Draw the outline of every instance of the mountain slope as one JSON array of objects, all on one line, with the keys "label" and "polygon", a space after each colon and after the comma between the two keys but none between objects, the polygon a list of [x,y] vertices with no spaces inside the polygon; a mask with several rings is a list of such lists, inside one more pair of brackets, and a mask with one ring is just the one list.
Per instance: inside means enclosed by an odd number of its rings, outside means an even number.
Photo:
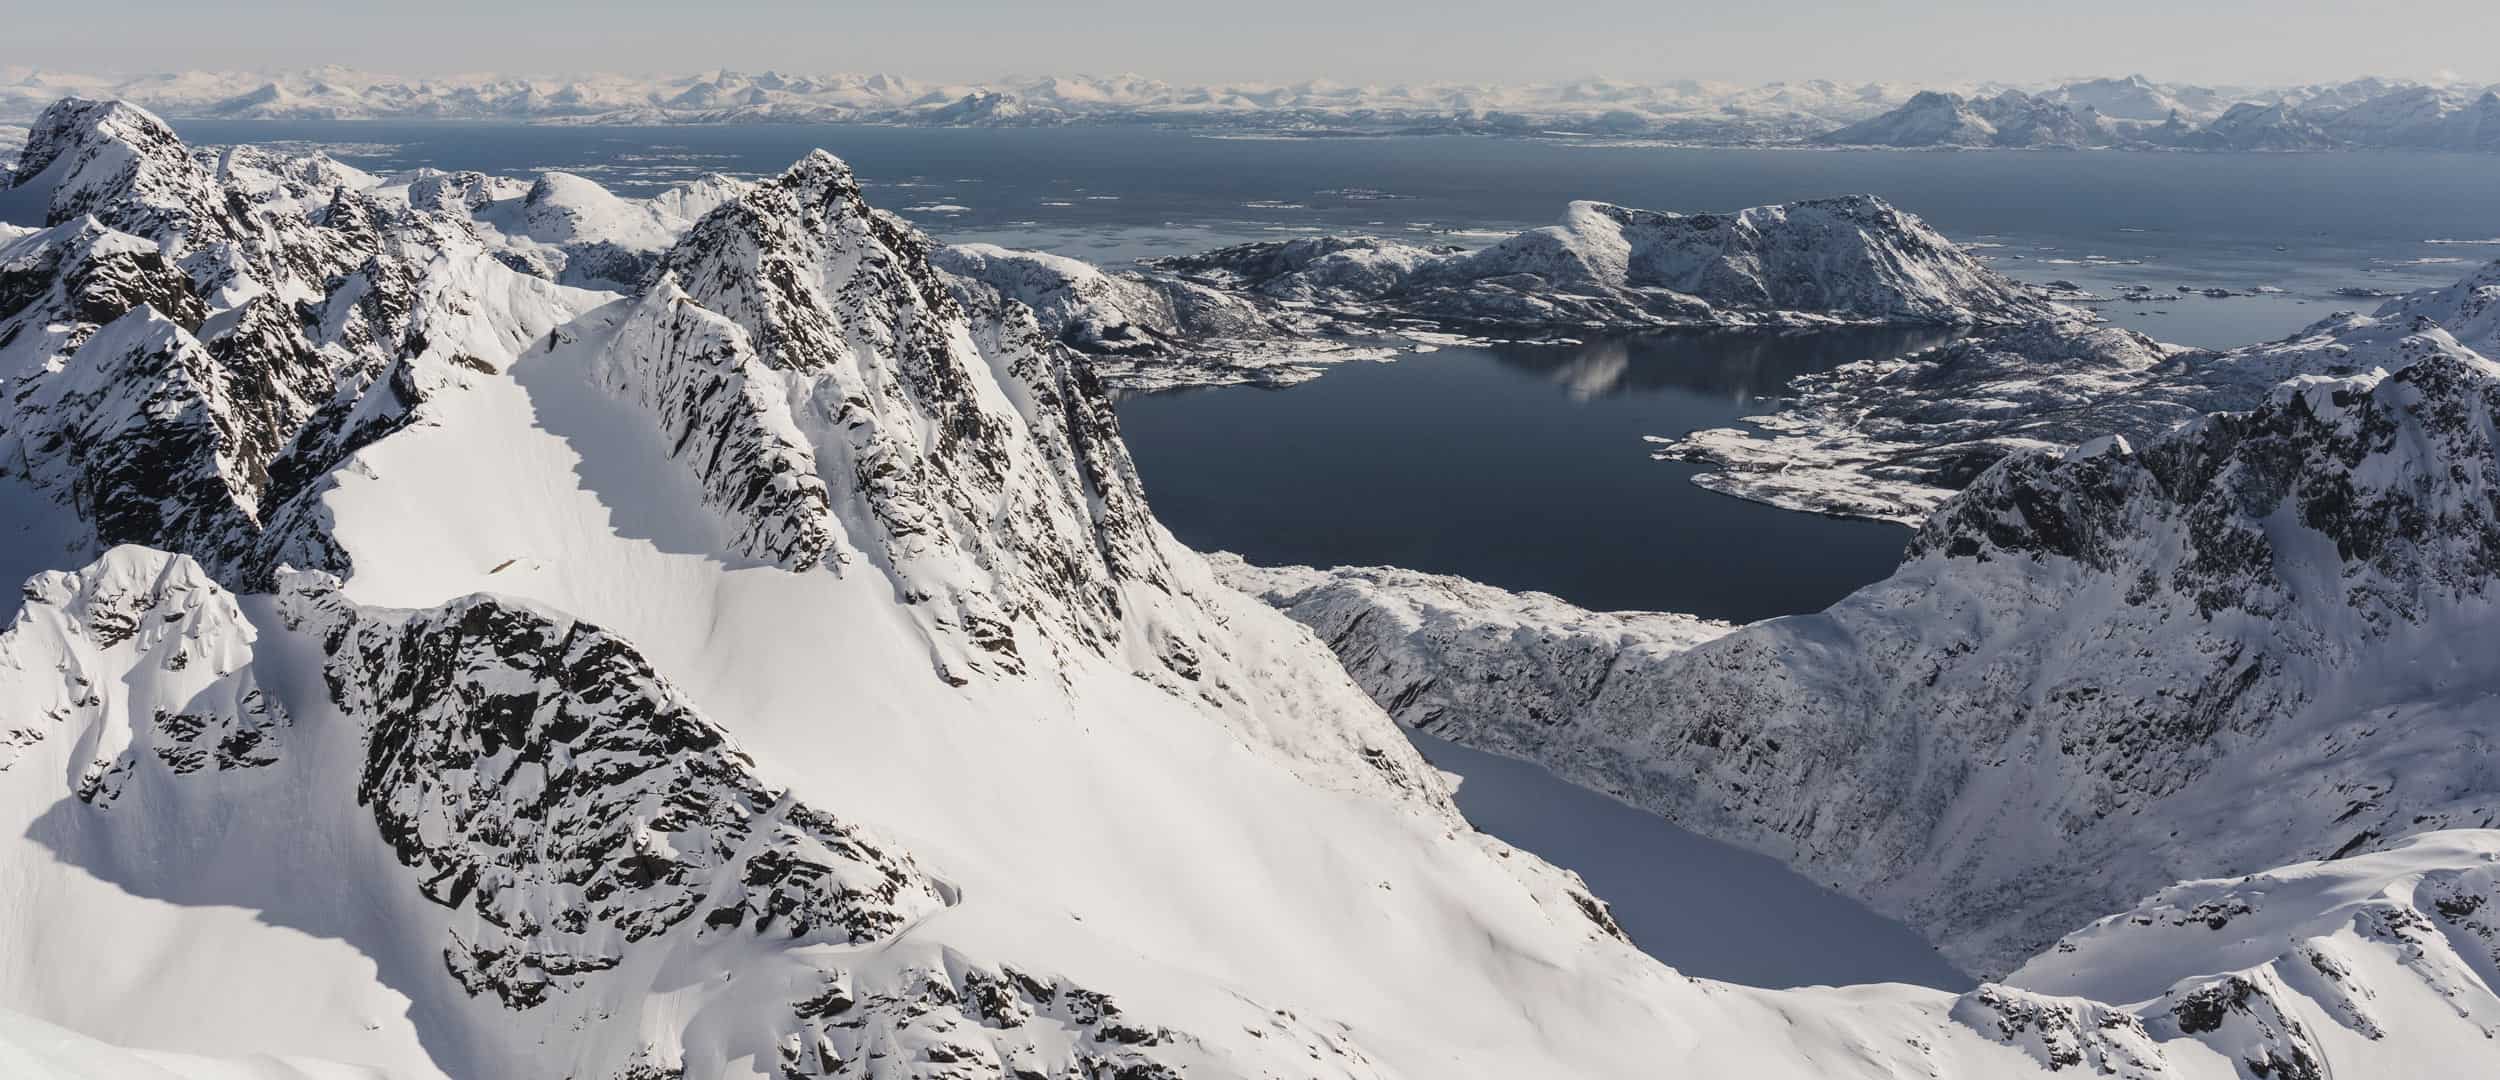
[{"label": "mountain slope", "polygon": [[[1687,981],[1632,948],[1577,879],[1466,828],[1442,783],[1307,633],[1222,585],[1147,514],[1102,389],[1018,307],[966,309],[929,263],[927,238],[864,205],[840,162],[819,154],[715,207],[660,255],[644,296],[568,291],[497,260],[463,210],[369,195],[367,178],[331,177],[172,236],[251,227],[280,247],[173,246],[235,287],[193,297],[204,327],[247,323],[253,297],[286,289],[304,303],[116,380],[133,399],[302,356],[336,388],[324,399],[239,380],[180,399],[209,422],[181,460],[217,486],[181,503],[245,516],[261,530],[248,549],[192,528],[39,576],[0,642],[0,704],[13,754],[0,772],[0,850],[13,886],[0,903],[0,1005],[121,1044],[215,1055],[277,1053],[365,1063],[393,1075],[761,1076],[1644,1075],[1665,1059],[1698,1070],[1822,1076],[1847,1047],[1859,1073],[1994,1074],[2004,1048],[1944,1020],[1951,998],[1928,990],[1771,993]],[[25,374],[32,388],[92,374],[110,325],[69,324]],[[287,437],[265,480],[234,463],[256,409]],[[10,413],[18,460],[51,477],[91,444],[29,437]],[[98,506],[72,488],[28,505],[95,531]],[[230,181],[201,171],[175,207],[232,205]],[[137,430],[190,431],[180,416],[124,408]],[[253,262],[257,252],[333,248],[337,260]],[[191,334],[143,298],[113,318],[165,323]],[[61,273],[44,271],[38,300],[69,311]],[[122,153],[122,132],[53,125]]]},{"label": "mountain slope", "polygon": [[[1688,979],[1637,951],[1577,878],[1468,828],[1446,787],[1314,636],[1220,580],[1152,519],[1100,384],[1017,304],[961,303],[918,232],[863,203],[845,165],[823,153],[724,198],[660,251],[639,296],[566,289],[498,258],[467,197],[513,184],[457,181],[403,201],[352,171],[244,155],[186,172],[145,114],[67,105],[45,137],[91,162],[141,160],[132,181],[28,235],[78,247],[29,263],[6,429],[29,512],[86,533],[90,550],[11,553],[61,564],[31,580],[0,645],[0,1008],[139,1052],[343,1061],[392,1077],[1243,1077],[2048,1075],[2001,1005],[1902,985],[1770,992]],[[113,460],[92,430],[170,441],[166,475],[198,482],[157,505],[238,519],[245,534],[113,517],[134,484],[71,481]],[[2202,1031],[2155,1036],[2174,1076],[2227,1076]],[[2389,576],[2467,566],[2445,553],[2386,565]]]},{"label": "mountain slope", "polygon": [[1479,679],[1472,626],[1513,616],[1383,616],[1419,602],[1413,588],[1235,572],[1237,578],[1314,626],[1378,700],[1442,737],[1528,757],[1706,833],[1773,853],[1934,934],[1950,956],[1977,970],[2004,971],[2064,929],[2178,877],[2253,870],[2284,861],[2366,850],[2429,828],[2487,825],[2498,810],[2478,732],[2491,677],[2466,643],[2480,638],[2500,568],[2488,555],[2500,454],[2500,369],[2440,334],[2402,339],[2412,362],[2394,372],[2292,381],[2250,413],[2214,415],[2137,449],[2108,438],[2064,455],[2034,451],[2005,458],[1927,522],[1898,572],[1823,613],[1761,623],[1690,646],[1653,628],[1555,636],[1562,608],[1529,621],[1525,678]]}]

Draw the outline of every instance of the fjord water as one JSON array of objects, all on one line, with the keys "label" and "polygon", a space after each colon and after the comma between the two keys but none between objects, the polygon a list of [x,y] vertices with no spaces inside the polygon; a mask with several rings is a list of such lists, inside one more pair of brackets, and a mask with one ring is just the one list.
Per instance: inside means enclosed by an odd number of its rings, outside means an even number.
[{"label": "fjord water", "polygon": [[1968,989],[1976,981],[1952,966],[1915,932],[1803,877],[1773,859],[1664,824],[1654,814],[1562,780],[1536,764],[1470,748],[1412,730],[1408,736],[1431,765],[1461,777],[1455,800],[1476,827],[1579,873],[1637,945],[1689,975],[1772,988],[1902,982],[1956,991]]},{"label": "fjord water", "polygon": [[1699,334],[1607,339],[1581,344],[1449,348],[1388,363],[1346,365],[1290,390],[1226,387],[1143,395],[1121,403],[1122,425],[1158,515],[1181,540],[1203,549],[1224,548],[1260,564],[1391,565],[1457,575],[1513,589],[1536,589],[1600,609],[1670,610],[1741,621],[1819,609],[1891,571],[1909,534],[1898,526],[1796,513],[1711,493],[1688,482],[1700,466],[1650,460],[1641,436],[1725,425],[1762,411],[1790,377],[1855,360],[1899,355],[1947,339],[1934,330],[1862,329],[1789,335]]}]

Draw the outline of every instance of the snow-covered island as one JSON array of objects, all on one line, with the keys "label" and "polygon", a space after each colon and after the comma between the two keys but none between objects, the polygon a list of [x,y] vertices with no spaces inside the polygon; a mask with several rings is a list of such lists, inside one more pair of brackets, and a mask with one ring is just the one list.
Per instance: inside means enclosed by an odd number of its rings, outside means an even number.
[{"label": "snow-covered island", "polygon": [[1656,457],[1711,464],[1695,481],[1706,488],[1793,509],[1917,523],[2001,458],[2023,451],[2058,451],[2106,434],[2146,441],[2204,413],[2254,408],[2285,380],[2303,376],[2338,377],[2408,365],[2426,342],[2500,356],[2500,262],[2495,260],[2452,284],[2390,298],[2369,312],[2339,312],[2281,340],[2219,352],[2164,345],[2129,330],[2058,319],[1982,333],[1902,359],[1853,363],[1794,381],[1780,411],[1750,419],[1751,426],[1654,437]]},{"label": "snow-covered island", "polygon": [[941,249],[933,259],[969,293],[1023,302],[1061,341],[1102,359],[1106,377],[1129,387],[1229,381],[1284,383],[1314,375],[1323,362],[1394,350],[1398,341],[1445,341],[1450,334],[1539,337],[1694,328],[1797,328],[1882,324],[1980,327],[2087,315],[2049,302],[2042,291],[2005,278],[1919,220],[1876,197],[1860,195],[1713,213],[1685,214],[1583,202],[1569,204],[1561,224],[1520,232],[1472,250],[1364,236],[1322,236],[1252,243],[1109,272],[1069,258],[983,246]]}]

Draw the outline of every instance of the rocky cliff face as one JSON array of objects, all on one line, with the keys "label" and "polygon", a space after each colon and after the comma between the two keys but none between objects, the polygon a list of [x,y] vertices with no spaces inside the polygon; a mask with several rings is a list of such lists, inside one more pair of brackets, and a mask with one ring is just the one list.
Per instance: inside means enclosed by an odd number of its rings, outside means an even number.
[{"label": "rocky cliff face", "polygon": [[156,118],[124,104],[68,100],[45,112],[28,144],[25,165],[0,203],[28,232],[0,250],[0,384],[8,388],[0,429],[14,473],[74,506],[99,545],[167,542],[197,555],[226,581],[264,580],[277,551],[317,556],[318,538],[272,526],[295,519],[311,481],[347,450],[406,420],[423,397],[469,370],[491,371],[582,303],[567,291],[522,278],[487,258],[458,226],[364,197],[372,178],[318,159],[296,163],[244,152],[203,164]]}]

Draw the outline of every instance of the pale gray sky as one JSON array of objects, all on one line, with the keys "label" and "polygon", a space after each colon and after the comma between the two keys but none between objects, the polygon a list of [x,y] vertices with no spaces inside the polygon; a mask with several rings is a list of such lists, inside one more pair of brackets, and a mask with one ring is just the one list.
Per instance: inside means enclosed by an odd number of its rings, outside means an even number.
[{"label": "pale gray sky", "polygon": [[2232,83],[2308,82],[2372,74],[2500,81],[2500,0],[2056,0],[1937,0],[1916,4],[1835,3],[1824,0],[1360,0],[929,0],[919,3],[842,0],[613,0],[332,0],[0,0],[0,62],[87,71],[290,67],[333,63],[417,76],[486,69],[521,73],[690,71],[717,68],[885,72],[943,80],[1011,73],[1132,72],[1179,81],[1306,79],[1523,81],[1601,75],[1640,80],[1692,77],[1754,82],[1799,78],[2034,81],[2058,76],[2143,73],[2159,79]]}]

